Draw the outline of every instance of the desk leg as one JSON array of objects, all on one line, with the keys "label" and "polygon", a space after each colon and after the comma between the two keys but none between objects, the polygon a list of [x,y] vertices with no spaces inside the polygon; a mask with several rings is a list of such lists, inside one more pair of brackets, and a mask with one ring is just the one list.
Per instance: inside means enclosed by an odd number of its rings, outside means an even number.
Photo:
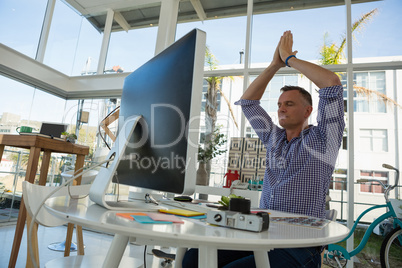
[{"label": "desk leg", "polygon": [[4,151],[5,145],[0,145],[0,161],[1,163],[2,156]]},{"label": "desk leg", "polygon": [[267,251],[254,251],[254,255],[256,266],[258,268],[263,268],[261,267],[267,268],[265,267],[269,268],[270,267],[269,258],[268,260],[268,255]]},{"label": "desk leg", "polygon": [[129,237],[117,234],[116,234],[112,242],[102,267],[104,268],[117,267],[118,267],[120,263],[124,253],[125,249],[127,246],[129,239]]},{"label": "desk leg", "polygon": [[47,151],[44,151],[41,165],[39,181],[39,185],[45,185],[47,180],[48,171],[50,163],[51,155],[51,151],[45,150]]},{"label": "desk leg", "polygon": [[187,250],[187,248],[177,248],[175,260],[175,266],[173,267],[178,268],[182,268],[182,261]]},{"label": "desk leg", "polygon": [[198,260],[199,265],[197,266],[202,267],[215,268],[219,267],[217,265],[218,260],[217,251],[218,251],[216,247],[203,245],[199,247],[199,262]]},{"label": "desk leg", "polygon": [[[12,249],[9,261],[9,268],[14,268],[16,264],[22,237],[24,229],[26,218],[26,211],[23,198],[22,196],[21,200],[17,222],[13,243]],[[31,147],[29,157],[25,180],[33,184],[36,173],[40,154],[40,148]]]},{"label": "desk leg", "polygon": [[[80,171],[78,173],[82,172],[82,170],[80,170],[84,165],[85,155],[77,155],[75,165],[75,172],[76,174],[79,169]],[[81,185],[81,181],[82,177],[81,175],[80,177],[76,178],[74,182],[74,185]]]},{"label": "desk leg", "polygon": [[65,245],[64,257],[68,257],[70,254],[71,245],[72,241],[72,237],[74,229],[74,224],[70,223],[68,223],[67,228],[67,232],[66,236]]},{"label": "desk leg", "polygon": [[83,239],[82,226],[77,225],[76,228],[76,234],[78,247],[77,251],[77,255],[84,255],[84,246]]},{"label": "desk leg", "polygon": [[[84,255],[84,244],[83,239],[82,226],[78,226],[77,224],[76,228],[76,232],[77,240],[78,251],[77,254],[80,255]],[[85,157],[86,156],[81,154],[77,156],[75,164],[75,172],[76,172],[81,169],[84,165]],[[81,185],[81,182],[82,176],[81,176],[76,179],[77,181],[77,185]]]}]

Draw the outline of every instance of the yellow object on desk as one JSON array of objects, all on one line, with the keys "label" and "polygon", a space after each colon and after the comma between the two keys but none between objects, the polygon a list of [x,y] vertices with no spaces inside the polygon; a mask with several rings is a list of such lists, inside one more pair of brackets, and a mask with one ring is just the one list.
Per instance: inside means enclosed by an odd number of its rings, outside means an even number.
[{"label": "yellow object on desk", "polygon": [[164,213],[172,214],[182,216],[191,217],[204,215],[205,213],[188,210],[182,209],[160,209],[159,212]]}]

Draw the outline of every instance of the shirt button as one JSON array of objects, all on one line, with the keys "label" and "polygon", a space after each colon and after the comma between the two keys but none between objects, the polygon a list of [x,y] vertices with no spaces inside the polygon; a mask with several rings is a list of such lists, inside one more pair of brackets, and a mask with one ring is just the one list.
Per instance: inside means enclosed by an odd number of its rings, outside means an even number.
[{"label": "shirt button", "polygon": [[275,197],[273,196],[275,195],[271,195],[271,198]]}]

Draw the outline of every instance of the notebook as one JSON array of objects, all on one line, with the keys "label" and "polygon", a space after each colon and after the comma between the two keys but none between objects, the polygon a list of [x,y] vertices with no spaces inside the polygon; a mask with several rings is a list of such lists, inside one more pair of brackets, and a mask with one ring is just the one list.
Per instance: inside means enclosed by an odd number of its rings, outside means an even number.
[{"label": "notebook", "polygon": [[66,131],[67,129],[67,124],[63,124],[53,123],[43,122],[40,129],[39,133],[31,132],[33,133],[18,133],[21,135],[34,135],[39,136],[56,139],[59,140],[64,140],[59,137],[61,137],[61,133]]}]

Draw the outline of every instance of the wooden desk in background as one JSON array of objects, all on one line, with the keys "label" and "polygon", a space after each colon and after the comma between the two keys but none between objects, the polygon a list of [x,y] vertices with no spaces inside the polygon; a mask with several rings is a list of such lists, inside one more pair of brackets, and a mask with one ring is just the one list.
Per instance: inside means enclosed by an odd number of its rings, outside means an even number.
[{"label": "wooden desk in background", "polygon": [[[25,180],[34,183],[39,161],[41,151],[43,151],[42,163],[40,168],[39,185],[45,185],[46,183],[51,155],[51,153],[57,153],[76,154],[75,172],[83,167],[85,157],[89,152],[89,147],[75,144],[68,142],[32,135],[17,135],[5,134],[0,136],[0,162],[5,148],[5,146],[16,147],[30,150],[28,164],[26,172]],[[15,267],[26,220],[27,216],[23,199],[22,197],[14,238],[13,245],[8,267]],[[67,235],[65,256],[69,254],[70,247],[74,225],[69,225]],[[77,239],[82,239],[82,230],[80,226],[77,226]],[[79,241],[78,255],[83,255],[83,243]],[[36,232],[34,231],[33,241],[37,244]],[[81,184],[81,177],[77,178],[77,184]],[[28,256],[27,261],[27,267],[30,260]],[[34,252],[37,256],[38,259],[38,252]]]}]

